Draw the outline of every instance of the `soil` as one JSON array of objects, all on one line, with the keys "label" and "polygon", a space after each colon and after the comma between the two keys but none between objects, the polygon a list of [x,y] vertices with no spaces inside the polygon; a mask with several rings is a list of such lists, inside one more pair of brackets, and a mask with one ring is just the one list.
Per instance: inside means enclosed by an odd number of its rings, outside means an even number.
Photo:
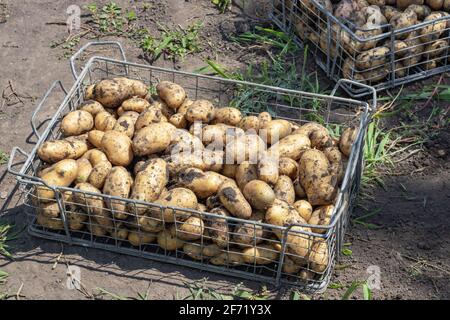
[{"label": "soil", "polygon": [[[380,289],[373,289],[373,299],[450,299],[450,222],[448,206],[450,199],[450,175],[448,163],[450,133],[447,128],[425,144],[424,150],[397,164],[396,174],[384,177],[385,186],[373,189],[371,197],[361,201],[352,218],[367,214],[366,207],[369,211],[380,210],[368,221],[379,227],[374,230],[353,222],[346,235],[346,247],[353,252],[350,256],[342,255],[331,280],[332,286],[324,294],[313,296],[318,299],[340,299],[345,291],[340,285],[348,286],[353,280],[364,280],[369,277],[368,266],[379,267],[381,278]],[[8,242],[14,261],[0,255],[0,269],[9,273],[8,281],[0,287],[0,291],[15,294],[21,287],[21,295],[27,299],[88,299],[101,288],[121,296],[133,297],[148,290],[150,299],[172,299],[186,296],[189,292],[186,283],[198,282],[207,277],[207,286],[226,294],[242,280],[207,273],[180,266],[146,260],[98,250],[66,245],[32,237],[24,230],[16,240]],[[68,61],[63,55],[63,50],[50,48],[51,42],[67,37],[67,28],[54,22],[64,22],[67,17],[66,10],[73,0],[28,2],[4,0],[0,2],[0,88],[8,98],[0,98],[0,149],[9,154],[15,145],[29,152],[35,139],[30,128],[30,116],[40,98],[54,81],[59,80],[69,89],[73,83]],[[191,71],[203,67],[205,58],[216,59],[229,68],[242,68],[250,61],[257,61],[259,53],[246,50],[229,40],[230,35],[250,30],[256,25],[268,24],[264,14],[267,2],[257,2],[255,7],[242,9],[234,5],[231,12],[220,14],[209,0],[166,0],[151,2],[148,10],[139,14],[139,23],[145,24],[151,31],[157,33],[157,22],[163,25],[188,25],[194,20],[201,20],[204,24],[201,35],[204,46],[202,53],[188,56],[182,63],[158,59],[154,65]],[[6,163],[0,166],[0,199],[2,206],[1,215],[20,229],[26,225],[22,194],[16,187],[16,178],[6,172]],[[67,264],[79,266],[84,290],[69,290],[66,285]],[[123,43],[129,61],[148,63],[134,43],[126,39],[110,37]],[[63,94],[56,91],[49,99],[37,119],[44,119],[54,112]],[[141,8],[141,1],[115,1],[124,8]],[[272,291],[274,298],[289,298],[290,291]],[[258,291],[262,284],[244,280],[244,286]],[[427,106],[419,116],[427,117],[432,109]],[[324,74],[319,71],[321,82],[329,86]],[[435,83],[439,77],[434,77],[424,82]],[[76,1],[81,6],[93,1]],[[361,291],[354,293],[354,298],[361,298]],[[405,90],[414,90],[416,85],[410,85]],[[99,6],[107,1],[98,1]],[[309,68],[315,70],[312,62]]]}]

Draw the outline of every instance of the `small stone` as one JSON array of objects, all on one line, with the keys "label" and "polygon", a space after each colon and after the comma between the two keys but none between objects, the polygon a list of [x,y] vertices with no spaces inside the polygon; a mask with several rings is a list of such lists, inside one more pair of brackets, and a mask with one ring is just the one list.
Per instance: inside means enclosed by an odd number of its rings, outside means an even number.
[{"label": "small stone", "polygon": [[0,193],[0,198],[2,199],[6,199],[8,195],[9,194],[5,191],[4,191]]},{"label": "small stone", "polygon": [[417,245],[418,248],[424,250],[431,250],[431,246],[427,243],[423,242],[419,242]]},{"label": "small stone", "polygon": [[441,149],[437,150],[437,153],[439,157],[444,157],[446,154],[445,150]]}]

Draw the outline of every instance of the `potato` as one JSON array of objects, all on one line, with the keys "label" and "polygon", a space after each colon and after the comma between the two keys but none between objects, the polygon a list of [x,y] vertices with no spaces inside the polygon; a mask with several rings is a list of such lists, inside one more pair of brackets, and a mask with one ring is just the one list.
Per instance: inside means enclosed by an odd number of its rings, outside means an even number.
[{"label": "potato", "polygon": [[88,183],[80,183],[75,186],[75,188],[80,190],[83,192],[75,192],[73,195],[74,202],[78,204],[80,209],[87,213],[91,216],[93,220],[93,224],[100,226],[106,230],[111,230],[113,223],[112,217],[111,217],[109,212],[105,210],[103,201],[102,197],[83,193],[87,192],[95,194],[101,194],[101,191]]},{"label": "potato", "polygon": [[140,246],[154,242],[156,238],[156,235],[151,233],[144,232],[140,232],[136,230],[131,230],[133,231],[129,231],[127,239],[133,246]]},{"label": "potato", "polygon": [[[283,157],[290,158],[294,160],[298,160],[305,149],[309,149],[311,146],[311,142],[307,135],[303,133],[294,133],[287,136],[282,139],[278,142],[274,144],[268,149],[268,153],[269,153],[277,157]],[[300,132],[301,128],[296,131]]]},{"label": "potato", "polygon": [[[334,210],[334,206],[332,205],[328,205],[326,206],[322,206],[315,209],[312,214],[309,220],[308,219],[308,224],[315,225],[323,225],[325,226],[330,224],[331,218]],[[320,233],[322,234],[326,233],[328,229],[318,228],[311,228],[312,231],[316,233]]]},{"label": "potato", "polygon": [[134,134],[135,130],[134,122],[135,122],[131,116],[125,115],[123,115],[118,118],[114,127],[113,128],[114,131],[117,131],[123,133],[130,138],[132,138]]},{"label": "potato", "polygon": [[193,215],[182,222],[176,222],[170,229],[172,236],[176,237],[182,240],[188,241],[192,241],[197,240],[201,238],[203,234],[205,229],[204,227],[204,223],[202,219]]},{"label": "potato", "polygon": [[93,91],[92,98],[97,101],[101,103],[104,107],[109,108],[116,108],[120,106],[123,102],[133,96],[138,96],[143,98],[147,94],[147,90],[146,86],[142,82],[137,80],[129,79],[122,77],[118,77],[111,79],[104,79],[99,82],[94,86]]},{"label": "potato", "polygon": [[98,113],[97,113],[95,117],[95,129],[102,131],[113,130],[114,127],[117,121],[115,117],[108,112],[106,111],[102,111]]},{"label": "potato", "polygon": [[266,112],[261,112],[258,116],[259,124],[259,128],[266,128],[267,125],[272,121],[272,117],[270,113]]},{"label": "potato", "polygon": [[384,5],[380,7],[382,14],[384,15],[388,22],[389,22],[394,15],[400,12],[399,11],[396,7],[395,7],[388,5]]},{"label": "potato", "polygon": [[95,187],[99,189],[103,188],[104,183],[107,176],[112,167],[112,165],[109,161],[105,153],[97,149],[90,149],[81,157],[88,160],[92,164],[92,169],[87,181]]},{"label": "potato", "polygon": [[191,258],[195,260],[201,260],[206,259],[202,253],[202,245],[199,243],[189,243],[187,242],[183,244],[183,252]]},{"label": "potato", "polygon": [[93,117],[94,117],[99,113],[105,110],[102,105],[98,102],[94,100],[87,100],[80,104],[79,109],[85,111],[89,112],[92,116]]},{"label": "potato", "polygon": [[[107,177],[104,184],[103,191],[104,194],[123,198],[128,198],[131,189],[132,183],[132,179],[131,175],[126,168],[120,166],[116,166],[112,168]],[[107,207],[112,211],[113,216],[117,219],[126,219],[130,215],[126,212],[126,204],[124,201],[120,201],[112,199],[106,202]]]},{"label": "potato", "polygon": [[187,98],[186,98],[180,107],[177,109],[177,113],[179,113],[183,115],[185,115],[190,105],[192,105],[193,101]]},{"label": "potato", "polygon": [[[311,147],[319,149],[323,149],[332,145],[332,139],[327,129],[323,126],[317,123],[310,122],[303,125],[298,129],[294,131],[292,135],[298,134],[302,134],[310,139],[310,143]],[[308,145],[305,141],[306,148]]]},{"label": "potato", "polygon": [[110,231],[111,237],[117,240],[127,240],[130,232],[127,228],[125,228],[124,224],[123,224],[119,222],[115,228],[114,227],[112,231]]},{"label": "potato", "polygon": [[84,141],[73,136],[62,140],[47,141],[42,144],[38,149],[37,153],[40,159],[48,163],[55,163],[64,159],[77,159],[81,157],[88,149],[88,144]]},{"label": "potato", "polygon": [[[194,193],[190,190],[186,188],[180,188],[176,187],[163,194],[154,202],[159,205],[166,206],[182,208],[191,209],[195,210],[197,207],[197,199]],[[177,210],[169,208],[163,209],[162,211],[158,208],[149,208],[148,213],[151,216],[170,223],[176,221],[185,220],[190,214],[189,212],[181,210]]]},{"label": "potato", "polygon": [[139,113],[141,113],[150,107],[150,103],[145,99],[138,97],[133,97],[131,98],[126,100],[122,103],[121,108],[125,111],[133,111]]},{"label": "potato", "polygon": [[430,7],[433,11],[437,11],[442,9],[444,2],[444,0],[425,0],[426,5]]},{"label": "potato", "polygon": [[204,163],[205,167],[205,170],[217,172],[220,172],[223,166],[224,160],[224,152],[220,150],[214,151],[207,149],[203,149],[201,152],[202,159]]},{"label": "potato", "polygon": [[178,182],[180,185],[193,191],[198,198],[204,199],[208,197],[217,193],[221,184],[225,181],[226,177],[218,173],[210,171],[203,172],[202,170],[195,168],[189,168],[181,171],[178,177]]},{"label": "potato", "polygon": [[223,252],[221,253],[217,256],[213,257],[210,261],[210,263],[214,265],[229,266],[236,266],[244,264],[243,256],[241,252],[229,251],[227,252]]},{"label": "potato", "polygon": [[167,105],[170,109],[177,110],[182,104],[187,96],[185,90],[179,85],[172,82],[166,81],[161,81],[156,87],[157,92],[159,96]]},{"label": "potato", "polygon": [[422,5],[424,2],[424,0],[397,0],[396,3],[398,9],[403,10],[405,9],[412,4]]},{"label": "potato", "polygon": [[331,175],[335,175],[337,178],[339,184],[342,180],[344,176],[344,168],[342,158],[342,154],[339,149],[338,147],[328,147],[323,150],[324,153],[330,163],[329,171]]},{"label": "potato", "polygon": [[356,140],[358,131],[356,127],[349,127],[345,129],[344,130],[340,137],[339,144],[339,148],[342,153],[348,158],[350,155],[352,146],[355,141]]},{"label": "potato", "polygon": [[[296,195],[297,198],[303,199],[307,197],[306,194],[306,193],[300,182],[298,178],[293,181],[294,185],[294,188]],[[300,176],[300,173],[299,174]]]},{"label": "potato", "polygon": [[236,172],[238,165],[236,164],[227,164],[225,163],[221,171],[222,174],[227,177],[230,178],[234,179],[235,177]]},{"label": "potato", "polygon": [[[236,224],[232,237],[234,242],[241,246],[254,246],[264,241],[266,237],[266,230],[262,226],[255,223],[249,223],[240,223]],[[259,222],[259,223],[263,222],[265,213],[262,211],[255,211],[249,219],[251,221]]]},{"label": "potato", "polygon": [[274,185],[278,180],[279,175],[278,168],[278,158],[272,157],[268,155],[262,157],[258,163],[257,167],[258,171],[258,178],[263,181],[271,185]]},{"label": "potato", "polygon": [[82,158],[77,160],[78,169],[77,174],[77,176],[75,180],[75,183],[87,182],[91,173],[93,169],[92,165],[91,164],[88,159],[84,158]]},{"label": "potato", "polygon": [[160,232],[159,232],[157,236],[157,242],[159,246],[165,250],[170,251],[172,251],[183,248],[184,242],[181,240],[172,235],[169,230],[164,230]]},{"label": "potato", "polygon": [[176,113],[169,118],[169,122],[177,128],[186,128],[187,124],[187,121],[184,115],[180,113]]},{"label": "potato", "polygon": [[217,108],[215,113],[215,117],[213,121],[214,124],[219,123],[221,123],[232,126],[237,126],[240,122],[242,119],[242,114],[240,110],[233,107],[223,107],[221,108]]},{"label": "potato", "polygon": [[335,197],[337,190],[336,185],[337,181],[337,177],[330,174],[329,168],[330,164],[324,153],[315,149],[311,149],[306,151],[305,151],[300,160],[299,169],[300,174],[299,175],[300,182],[306,193],[309,202],[312,206],[331,204]]},{"label": "potato", "polygon": [[293,206],[301,217],[306,221],[309,221],[312,215],[313,211],[313,209],[311,205],[308,201],[304,200],[297,200],[293,205]]},{"label": "potato", "polygon": [[282,200],[292,205],[295,201],[295,193],[294,186],[292,181],[288,176],[282,175],[281,175],[275,185],[274,188],[275,197],[278,199]]},{"label": "potato", "polygon": [[[70,159],[64,159],[54,164],[50,167],[46,169],[45,173],[40,177],[45,183],[51,186],[58,187],[67,187],[71,185],[73,181],[77,178],[78,166],[76,160]],[[38,186],[37,189],[37,196],[40,200],[44,202],[50,199],[53,199],[55,195],[53,191],[44,186],[42,187]]]},{"label": "potato", "polygon": [[289,274],[296,274],[300,271],[301,267],[301,266],[297,264],[287,256],[285,256],[284,259],[282,269],[283,272]]},{"label": "potato", "polygon": [[[201,129],[201,135],[198,136],[201,140],[204,145],[207,146],[211,145],[211,147],[222,148],[226,144],[227,134],[228,133],[227,129],[234,128],[223,124],[214,124],[212,125],[206,125]],[[230,138],[234,137],[234,135]]]},{"label": "potato", "polygon": [[[410,10],[404,10],[406,11],[395,14],[390,20],[390,23],[395,31],[396,30],[397,30],[405,28],[412,26],[418,22],[417,14],[414,11]],[[397,38],[402,39],[406,38],[408,35],[407,31],[403,33],[400,33],[396,35]]]},{"label": "potato", "polygon": [[294,160],[290,158],[285,157],[281,157],[279,160],[278,170],[280,175],[285,175],[289,177],[293,180],[297,179],[298,171],[298,163]]},{"label": "potato", "polygon": [[227,136],[227,141],[225,149],[226,155],[225,153],[226,158],[225,162],[228,164],[236,163],[239,164],[244,161],[248,161],[255,163],[265,154],[266,148],[265,143],[258,135],[252,134],[241,136],[232,137]]},{"label": "potato", "polygon": [[130,138],[125,134],[118,131],[110,130],[106,131],[101,141],[101,150],[105,153],[112,165],[122,166],[126,167],[131,163],[133,159],[133,155],[132,142]]},{"label": "potato", "polygon": [[86,100],[92,100],[94,97],[94,92],[93,94],[94,90],[95,84],[91,84],[86,87],[85,94],[84,96]]},{"label": "potato", "polygon": [[244,262],[248,264],[255,265],[253,264],[262,265],[269,264],[278,261],[278,253],[271,245],[265,244],[261,244],[256,247],[245,248],[242,250]]},{"label": "potato", "polygon": [[[420,5],[416,4],[412,4],[408,6],[406,10],[415,12],[417,16],[418,20],[422,20],[427,16],[431,14],[431,10],[430,7],[432,6]],[[433,2],[444,2],[444,0],[430,0]]]},{"label": "potato", "polygon": [[102,131],[94,129],[88,132],[88,140],[93,146],[97,148],[101,148],[101,141],[103,137],[104,133],[104,131]]},{"label": "potato", "polygon": [[237,168],[235,175],[235,179],[238,186],[242,192],[244,188],[247,183],[253,180],[254,180],[258,179],[257,170],[256,164],[252,164],[248,161],[243,161]]},{"label": "potato", "polygon": [[384,65],[391,50],[387,47],[377,47],[364,52],[363,52],[357,56],[355,60],[355,64],[359,71],[363,71],[380,66]]},{"label": "potato", "polygon": [[59,206],[57,202],[50,202],[48,203],[39,203],[37,210],[38,214],[42,215],[48,218],[56,218],[60,216],[60,211]]},{"label": "potato", "polygon": [[[279,226],[285,226],[292,223],[303,224],[307,222],[302,219],[294,208],[284,201],[277,199],[267,211],[265,217],[267,222]],[[311,232],[310,228],[298,226],[292,226],[286,238],[286,243],[291,253],[297,255],[290,257],[296,262],[307,256],[309,252],[311,244],[311,240],[304,232]],[[284,234],[277,229],[272,230],[281,241],[284,237]]]},{"label": "potato", "polygon": [[215,108],[211,102],[207,100],[196,100],[189,106],[186,112],[185,116],[188,121],[192,123],[196,121],[203,122],[207,123],[214,119],[215,115]]},{"label": "potato", "polygon": [[139,215],[141,216],[131,218],[131,222],[132,220],[131,227],[134,228],[147,232],[153,233],[157,233],[163,230],[164,228],[164,224],[162,220],[160,219],[149,216],[143,215]]},{"label": "potato", "polygon": [[434,42],[433,42],[425,47],[425,50],[423,54],[424,54],[426,59],[428,60],[445,54],[444,52],[447,50],[448,46],[448,41],[443,39],[440,39]]},{"label": "potato", "polygon": [[42,214],[37,214],[36,217],[36,223],[46,228],[56,230],[60,230],[64,229],[64,225],[62,220],[60,219],[62,218],[51,218],[46,216]]},{"label": "potato", "polygon": [[[130,197],[130,199],[148,202],[153,202],[158,199],[160,195],[167,183],[169,178],[167,167],[167,163],[163,159],[155,158],[146,161],[141,170],[137,173],[133,183],[132,191]],[[129,209],[132,213],[136,211],[137,214],[142,214],[146,210],[145,206],[138,205],[134,206],[130,204]]]},{"label": "potato", "polygon": [[268,146],[274,144],[290,134],[292,130],[291,125],[288,120],[280,119],[275,119],[277,120],[272,120],[259,130],[259,134],[262,139],[267,142]]},{"label": "potato", "polygon": [[312,247],[311,252],[308,258],[311,264],[310,263],[310,268],[314,271],[318,273],[321,273],[325,271],[329,263],[328,261],[330,255],[329,255],[327,242],[323,240],[318,240],[320,241],[316,241]]},{"label": "potato", "polygon": [[248,182],[243,189],[243,193],[245,198],[251,205],[254,209],[264,210],[271,206],[274,201],[276,197],[274,192],[270,186],[266,182],[259,180],[253,180]]},{"label": "potato", "polygon": [[[229,227],[226,219],[217,217],[207,217],[209,218],[205,221],[206,229],[205,231],[207,232],[210,238],[218,247],[223,248],[227,248],[228,246],[230,234],[229,233]],[[225,208],[221,207],[217,207],[210,210],[210,213],[221,216],[226,217],[230,215],[230,214]]]},{"label": "potato", "polygon": [[[68,224],[70,230],[79,230],[83,229],[86,224],[86,220],[88,219],[88,215],[80,210],[74,206],[71,206],[70,210],[66,211],[66,215]],[[73,209],[71,208],[74,207]]]},{"label": "potato", "polygon": [[153,105],[149,107],[139,115],[135,123],[135,130],[139,130],[152,124],[161,122],[163,115],[162,111],[158,108]]},{"label": "potato", "polygon": [[250,218],[252,213],[252,209],[250,205],[247,201],[242,193],[234,181],[226,180],[221,185],[219,188],[218,194],[220,201],[225,208],[234,216],[239,218],[246,219]]},{"label": "potato", "polygon": [[134,153],[138,156],[143,156],[152,154],[160,152],[165,150],[170,144],[172,139],[172,135],[176,128],[171,124],[164,122],[158,123],[153,123],[137,131],[133,139],[132,145]]},{"label": "potato", "polygon": [[77,111],[72,111],[67,114],[62,120],[60,128],[62,132],[65,136],[73,136],[82,134],[87,132],[94,127],[94,121],[93,117],[89,112],[82,110],[75,110]]},{"label": "potato", "polygon": [[237,125],[237,127],[245,131],[251,130],[257,132],[259,131],[259,128],[260,126],[258,117],[254,116],[247,116],[243,118],[242,118],[240,122]]}]

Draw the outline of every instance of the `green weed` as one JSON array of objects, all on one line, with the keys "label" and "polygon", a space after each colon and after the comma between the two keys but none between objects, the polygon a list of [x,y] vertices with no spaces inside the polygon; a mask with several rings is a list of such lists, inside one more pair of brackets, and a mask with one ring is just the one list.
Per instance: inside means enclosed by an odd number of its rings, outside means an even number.
[{"label": "green weed", "polygon": [[2,165],[6,163],[7,163],[7,162],[9,158],[8,154],[4,152],[4,151],[0,149],[0,165]]},{"label": "green weed", "polygon": [[231,9],[232,1],[233,0],[211,0],[211,4],[212,3],[217,6],[221,13],[227,12],[226,11]]},{"label": "green weed", "polygon": [[174,59],[179,58],[184,59],[189,54],[202,51],[198,36],[203,23],[197,22],[184,29],[179,26],[173,30],[160,26],[161,31],[161,35],[158,39],[150,35],[146,35],[141,41],[140,46],[146,55],[147,54],[152,60],[157,60],[163,53],[167,59]]}]

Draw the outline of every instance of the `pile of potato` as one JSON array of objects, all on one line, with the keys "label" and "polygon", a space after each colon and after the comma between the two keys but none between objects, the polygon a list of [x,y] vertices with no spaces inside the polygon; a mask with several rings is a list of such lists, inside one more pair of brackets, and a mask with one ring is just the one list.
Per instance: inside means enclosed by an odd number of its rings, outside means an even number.
[{"label": "pile of potato", "polygon": [[[300,0],[295,7],[291,0],[283,0],[285,6],[292,15],[293,25],[298,36],[303,40],[309,40],[316,44],[326,54],[330,54],[331,58],[335,58],[338,53],[342,59],[338,66],[342,73],[341,77],[372,85],[392,78],[394,73],[397,80],[415,72],[409,68],[418,65],[423,69],[430,70],[438,67],[440,63],[446,63],[448,43],[447,29],[450,20],[446,19],[408,31],[404,31],[396,34],[393,48],[394,52],[394,65],[392,70],[391,59],[391,38],[389,34],[389,30],[398,30],[449,16],[450,8],[450,0],[342,0],[338,1],[328,0]],[[326,17],[320,13],[313,2],[319,3],[320,5],[353,30],[355,37],[351,35],[334,22],[328,30]],[[388,36],[378,40],[361,41],[356,38],[367,39],[375,37],[384,33]],[[337,41],[343,50],[337,53]]]},{"label": "pile of potato", "polygon": [[[234,107],[216,107],[208,100],[190,100],[181,85],[165,81],[158,83],[156,97],[148,94],[147,86],[140,81],[120,77],[102,80],[86,89],[85,100],[77,110],[66,113],[60,124],[62,139],[44,142],[38,149],[38,155],[44,163],[38,174],[48,185],[75,188],[83,192],[55,192],[43,186],[36,187],[37,223],[51,229],[64,229],[56,197],[63,199],[69,229],[75,231],[86,230],[97,236],[107,236],[139,246],[155,242],[165,250],[182,250],[193,259],[201,259],[215,265],[268,264],[278,261],[281,248],[282,228],[290,224],[326,226],[330,223],[334,209],[333,205],[357,129],[353,127],[346,128],[339,139],[333,138],[324,126],[312,122],[301,125],[282,119],[275,119],[267,112],[246,116]],[[287,238],[287,251],[282,271],[308,278],[325,270],[329,262],[329,249],[324,236],[326,229],[293,226]],[[127,200],[108,199],[99,194],[119,197]],[[239,218],[247,221],[232,222],[227,217]],[[258,222],[269,224],[274,228],[263,228]],[[211,148],[211,144],[219,143],[223,148]],[[305,232],[318,234],[308,236]],[[208,212],[215,216],[202,214]]]}]

